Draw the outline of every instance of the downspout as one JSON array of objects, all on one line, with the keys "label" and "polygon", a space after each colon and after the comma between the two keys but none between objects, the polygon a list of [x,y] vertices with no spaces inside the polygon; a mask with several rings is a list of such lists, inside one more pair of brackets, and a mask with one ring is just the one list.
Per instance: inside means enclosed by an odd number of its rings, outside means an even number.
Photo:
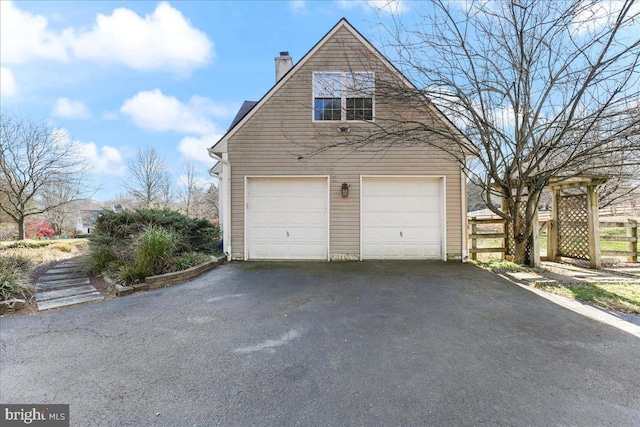
[{"label": "downspout", "polygon": [[[218,175],[221,182],[222,198],[221,196],[222,214],[223,240],[223,251],[227,258],[227,261],[231,261],[232,252],[231,239],[231,185],[230,181],[231,175],[231,165],[228,159],[228,154],[224,152],[222,158],[215,154],[212,150],[212,148],[208,148],[208,153],[211,158],[223,164],[221,176]],[[211,170],[209,174],[214,175]]]}]

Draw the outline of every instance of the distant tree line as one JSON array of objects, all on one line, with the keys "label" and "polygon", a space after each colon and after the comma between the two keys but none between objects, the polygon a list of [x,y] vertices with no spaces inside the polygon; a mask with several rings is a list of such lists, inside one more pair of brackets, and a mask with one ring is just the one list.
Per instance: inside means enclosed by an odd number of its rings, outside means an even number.
[{"label": "distant tree line", "polygon": [[88,175],[91,171],[89,160],[78,151],[78,147],[67,134],[56,129],[46,122],[39,123],[16,115],[2,112],[0,116],[0,240],[15,238],[21,240],[27,237],[49,237],[53,235],[74,234],[82,210],[111,210],[134,209],[144,207],[161,207],[183,212],[187,217],[215,220],[218,216],[218,190],[213,179],[202,179],[196,165],[191,162],[186,163],[178,186],[173,181],[167,164],[155,148],[141,148],[127,165],[128,175],[122,183],[123,193],[112,200],[97,202],[91,199],[99,189],[86,184]]}]

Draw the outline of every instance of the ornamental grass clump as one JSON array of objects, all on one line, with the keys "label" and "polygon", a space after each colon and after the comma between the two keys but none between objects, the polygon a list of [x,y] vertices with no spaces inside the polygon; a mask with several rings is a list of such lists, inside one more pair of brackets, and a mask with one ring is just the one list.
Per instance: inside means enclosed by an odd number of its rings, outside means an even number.
[{"label": "ornamental grass clump", "polygon": [[202,253],[196,252],[190,252],[181,255],[176,258],[175,262],[176,270],[180,271],[188,269],[204,263],[211,260],[211,257]]},{"label": "ornamental grass clump", "polygon": [[32,293],[32,287],[29,278],[31,271],[31,264],[29,260],[23,257],[11,256],[0,256],[0,300],[8,300],[14,298],[19,298],[24,299],[29,297]]},{"label": "ornamental grass clump", "polygon": [[134,248],[135,254],[135,262],[136,270],[149,273],[147,275],[154,275],[166,273],[172,271],[175,255],[181,245],[180,238],[178,234],[172,231],[155,226],[149,226],[137,237]]},{"label": "ornamental grass clump", "polygon": [[218,227],[203,219],[192,219],[178,212],[162,209],[145,208],[140,210],[102,213],[96,222],[93,233],[90,237],[91,265],[94,273],[104,272],[122,284],[129,285],[144,282],[146,277],[183,270],[210,260],[210,254],[215,253],[218,247],[220,231]]}]

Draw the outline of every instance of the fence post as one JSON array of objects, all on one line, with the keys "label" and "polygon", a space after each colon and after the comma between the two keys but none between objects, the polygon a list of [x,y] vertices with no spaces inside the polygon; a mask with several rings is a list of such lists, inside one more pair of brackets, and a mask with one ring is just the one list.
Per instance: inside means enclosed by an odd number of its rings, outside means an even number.
[{"label": "fence post", "polygon": [[532,234],[530,242],[530,259],[529,261],[532,267],[540,267],[540,255],[539,222],[537,206],[536,207],[536,211],[533,220],[533,226]]},{"label": "fence post", "polygon": [[549,261],[555,261],[558,256],[558,235],[559,231],[558,227],[559,211],[559,205],[561,194],[559,189],[553,189],[552,194],[552,214],[547,233],[547,257]]},{"label": "fence post", "polygon": [[[502,252],[502,258],[503,260],[507,260],[507,255],[508,255],[510,251],[509,246],[510,242],[509,241],[508,221],[506,219],[502,219],[501,226],[501,227],[503,234],[503,244],[504,252]],[[511,257],[511,260],[513,260],[513,257]]]},{"label": "fence post", "polygon": [[596,269],[601,269],[601,264],[600,235],[599,230],[598,196],[595,187],[596,186],[587,186],[587,200],[588,222],[588,239],[589,259],[591,268]]},{"label": "fence post", "polygon": [[[502,228],[504,235],[504,242],[503,247],[506,249],[503,255],[503,259],[507,259],[507,255],[513,255],[511,252],[510,243],[512,239],[510,238],[510,234],[512,230],[508,225],[508,221],[504,220]],[[507,212],[507,202],[504,195],[501,200],[501,204],[502,212]]]},{"label": "fence post", "polygon": [[477,253],[473,250],[477,249],[477,237],[475,236],[477,233],[477,225],[476,221],[477,217],[472,217],[471,232],[472,249],[471,254],[471,259],[473,260],[477,260]]},{"label": "fence post", "polygon": [[629,241],[627,245],[627,250],[634,253],[634,254],[628,257],[629,262],[638,262],[638,222],[631,219],[627,221],[630,223],[628,227],[626,227],[627,231],[627,237],[634,237],[636,241]]}]

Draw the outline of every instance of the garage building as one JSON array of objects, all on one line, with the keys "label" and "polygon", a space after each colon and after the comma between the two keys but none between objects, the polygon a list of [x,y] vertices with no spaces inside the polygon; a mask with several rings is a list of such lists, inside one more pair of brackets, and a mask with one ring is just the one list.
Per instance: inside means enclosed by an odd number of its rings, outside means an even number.
[{"label": "garage building", "polygon": [[[458,160],[432,143],[378,139],[370,144],[361,144],[388,123],[431,121],[449,132],[459,132],[439,110],[425,100],[402,100],[384,93],[384,80],[398,79],[413,87],[386,58],[343,18],[295,66],[287,51],[276,57],[276,84],[258,101],[244,103],[226,134],[208,152],[218,163],[211,169],[220,179],[220,208],[224,250],[231,260],[361,260],[374,259],[413,260],[417,259],[460,260],[465,256],[466,198],[465,178]],[[421,102],[424,108],[415,109],[416,102]]]}]

